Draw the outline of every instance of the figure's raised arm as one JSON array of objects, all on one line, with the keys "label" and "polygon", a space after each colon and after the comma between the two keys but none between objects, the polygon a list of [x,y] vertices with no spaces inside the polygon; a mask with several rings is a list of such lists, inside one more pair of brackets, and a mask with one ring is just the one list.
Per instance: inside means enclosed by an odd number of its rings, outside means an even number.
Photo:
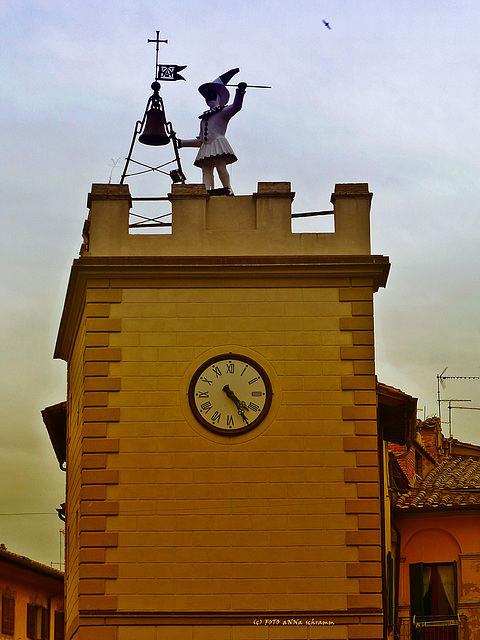
[{"label": "figure's raised arm", "polygon": [[246,91],[247,84],[241,81],[237,86],[234,99],[231,105],[227,105],[224,109],[229,118],[231,117],[241,110]]}]

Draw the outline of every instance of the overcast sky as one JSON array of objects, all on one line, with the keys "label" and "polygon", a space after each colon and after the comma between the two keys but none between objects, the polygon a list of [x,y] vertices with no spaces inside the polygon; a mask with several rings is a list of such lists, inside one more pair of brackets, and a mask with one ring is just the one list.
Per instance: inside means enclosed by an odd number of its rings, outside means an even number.
[{"label": "overcast sky", "polygon": [[[480,377],[479,209],[480,205],[479,44],[479,0],[234,0],[185,0],[180,3],[145,0],[0,0],[2,157],[0,174],[2,203],[0,351],[1,357],[0,541],[11,550],[47,564],[59,562],[62,524],[54,510],[64,499],[64,474],[59,470],[39,411],[66,398],[66,364],[52,358],[70,267],[79,250],[87,196],[93,182],[119,182],[136,120],[141,119],[154,77],[155,46],[146,42],[158,31],[169,42],[161,48],[160,62],[183,65],[186,82],[163,83],[162,92],[168,117],[180,138],[198,135],[198,115],[206,107],[196,88],[231,68],[241,67],[235,81],[273,86],[270,90],[248,89],[243,109],[229,125],[229,139],[240,160],[232,168],[232,184],[236,194],[251,194],[259,181],[291,181],[295,193],[294,212],[331,209],[330,196],[336,182],[368,182],[374,195],[372,207],[372,252],[390,256],[392,266],[387,286],[375,295],[377,371],[379,379],[416,397],[426,416],[437,413],[437,374]],[[453,409],[453,436],[480,445],[479,412]],[[471,399],[462,406],[480,407],[480,381],[448,380],[442,399]],[[156,179],[146,187],[143,178],[130,178],[132,195],[165,195],[169,184]],[[201,182],[201,171],[192,165],[196,150],[184,149],[181,156],[188,182]],[[310,219],[294,228],[309,231],[321,229]]]}]

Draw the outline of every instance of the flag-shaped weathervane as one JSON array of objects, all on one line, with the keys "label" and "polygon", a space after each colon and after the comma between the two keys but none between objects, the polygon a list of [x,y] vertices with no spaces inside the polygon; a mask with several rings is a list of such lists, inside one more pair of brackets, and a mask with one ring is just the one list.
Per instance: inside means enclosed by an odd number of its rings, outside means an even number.
[{"label": "flag-shaped weathervane", "polygon": [[168,81],[185,80],[184,76],[181,76],[179,72],[186,68],[186,65],[181,66],[177,65],[171,65],[159,64],[157,67],[157,80],[162,81]]},{"label": "flag-shaped weathervane", "polygon": [[178,73],[187,67],[186,66],[159,64],[159,47],[160,43],[168,43],[168,40],[161,40],[159,36],[160,32],[156,30],[156,40],[148,39],[147,43],[156,43],[156,80],[168,81],[185,80],[185,78]]}]

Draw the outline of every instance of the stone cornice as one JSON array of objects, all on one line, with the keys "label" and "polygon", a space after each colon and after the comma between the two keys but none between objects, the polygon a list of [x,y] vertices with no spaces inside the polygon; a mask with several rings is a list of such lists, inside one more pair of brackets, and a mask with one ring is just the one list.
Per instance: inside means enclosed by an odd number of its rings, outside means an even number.
[{"label": "stone cornice", "polygon": [[88,278],[113,279],[112,286],[128,286],[128,279],[145,280],[145,286],[158,287],[201,286],[212,288],[229,286],[233,287],[252,286],[278,286],[280,278],[286,286],[297,286],[310,287],[323,286],[331,279],[330,286],[338,286],[338,279],[356,278],[369,279],[374,292],[385,286],[390,266],[389,259],[384,256],[343,256],[155,256],[82,257],[75,260],[72,268],[55,350],[54,358],[67,359],[85,301],[85,289]]}]

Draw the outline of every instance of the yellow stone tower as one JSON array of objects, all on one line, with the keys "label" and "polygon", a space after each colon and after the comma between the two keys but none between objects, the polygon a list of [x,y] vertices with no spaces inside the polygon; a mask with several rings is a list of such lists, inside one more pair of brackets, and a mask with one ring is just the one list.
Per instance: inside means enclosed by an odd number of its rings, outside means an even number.
[{"label": "yellow stone tower", "polygon": [[371,255],[369,220],[371,195],[366,184],[336,185],[333,196],[335,233],[292,234],[290,183],[259,183],[257,193],[246,196],[210,196],[203,185],[172,185],[172,234],[129,234],[130,193],[127,185],[93,185],[81,254],[72,267],[55,355],[68,363],[67,435],[66,604],[67,638],[82,640],[154,640],[379,639],[383,637],[381,475],[378,461],[373,316],[373,293],[385,285],[389,267],[388,258]]}]

